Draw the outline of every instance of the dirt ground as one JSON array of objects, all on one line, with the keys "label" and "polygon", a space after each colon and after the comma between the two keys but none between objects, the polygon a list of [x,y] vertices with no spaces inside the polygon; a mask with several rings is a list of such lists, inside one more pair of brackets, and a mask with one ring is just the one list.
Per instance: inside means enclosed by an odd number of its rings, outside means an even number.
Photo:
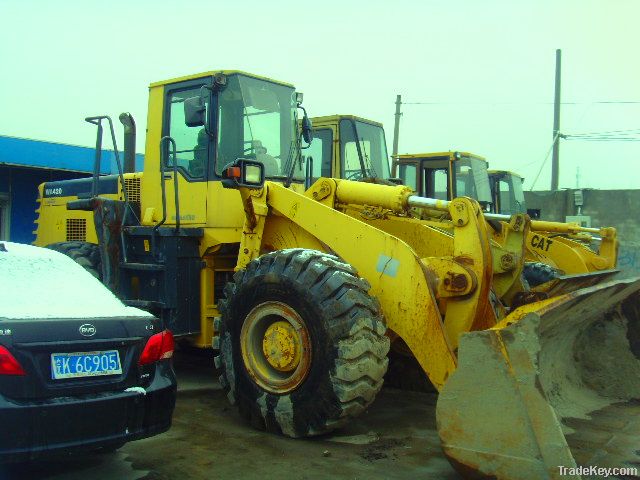
[{"label": "dirt ground", "polygon": [[177,352],[175,362],[179,383],[179,394],[172,428],[165,434],[127,444],[115,453],[96,455],[0,468],[0,479],[100,480],[237,479],[258,479],[283,478],[288,480],[321,479],[435,479],[450,480],[459,479],[442,454],[435,428],[435,395],[384,388],[370,410],[344,429],[328,436],[302,440],[296,440],[256,431],[244,423],[234,407],[230,406],[213,373],[213,358],[200,354]]}]

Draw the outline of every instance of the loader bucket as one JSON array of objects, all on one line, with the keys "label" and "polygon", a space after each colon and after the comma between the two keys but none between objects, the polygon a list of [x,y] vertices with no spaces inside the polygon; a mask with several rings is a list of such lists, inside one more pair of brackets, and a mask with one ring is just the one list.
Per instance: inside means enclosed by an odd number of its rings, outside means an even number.
[{"label": "loader bucket", "polygon": [[610,282],[519,307],[493,329],[466,333],[461,338],[458,353],[458,367],[441,390],[436,411],[438,429],[445,454],[460,473],[469,478],[523,479],[592,478],[593,466],[604,468],[640,468],[640,278]]}]

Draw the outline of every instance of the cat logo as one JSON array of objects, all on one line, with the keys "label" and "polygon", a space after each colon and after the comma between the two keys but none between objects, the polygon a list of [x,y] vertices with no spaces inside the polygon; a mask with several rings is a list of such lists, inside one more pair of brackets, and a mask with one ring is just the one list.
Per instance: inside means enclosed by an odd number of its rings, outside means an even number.
[{"label": "cat logo", "polygon": [[553,241],[543,236],[533,235],[530,243],[533,248],[536,248],[541,250],[547,252],[549,251],[549,247],[553,244]]}]

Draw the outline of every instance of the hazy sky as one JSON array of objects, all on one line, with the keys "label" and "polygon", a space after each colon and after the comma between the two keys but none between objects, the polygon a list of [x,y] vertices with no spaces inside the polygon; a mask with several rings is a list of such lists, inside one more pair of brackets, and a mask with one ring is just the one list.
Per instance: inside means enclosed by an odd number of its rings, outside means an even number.
[{"label": "hazy sky", "polygon": [[[215,69],[241,69],[292,83],[305,94],[305,105],[311,117],[338,113],[359,115],[385,123],[389,152],[392,145],[395,95],[402,94],[404,102],[429,102],[424,105],[404,105],[400,137],[400,153],[463,150],[486,156],[492,168],[510,169],[524,175],[527,190],[539,170],[552,142],[553,90],[556,47],[563,50],[563,69],[562,106],[561,131],[567,134],[629,130],[640,140],[640,103],[597,103],[602,102],[640,102],[640,1],[538,0],[361,1],[325,0],[318,2],[266,0],[201,1],[137,0],[0,0],[0,56],[2,60],[0,134],[92,146],[96,131],[82,120],[86,115],[132,113],[139,127],[138,151],[143,152],[149,82]],[[575,187],[578,166],[581,188],[640,188],[640,141],[566,141],[560,144],[560,187]],[[550,187],[550,157],[535,189]]]}]

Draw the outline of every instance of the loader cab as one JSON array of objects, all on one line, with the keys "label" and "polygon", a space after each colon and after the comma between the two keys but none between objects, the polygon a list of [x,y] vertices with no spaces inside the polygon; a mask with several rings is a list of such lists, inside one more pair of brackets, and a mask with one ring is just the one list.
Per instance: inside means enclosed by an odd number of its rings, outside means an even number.
[{"label": "loader cab", "polygon": [[488,173],[490,182],[493,205],[495,206],[494,213],[511,215],[521,213],[527,213],[522,185],[525,179],[517,174],[512,172],[501,170],[490,170]]},{"label": "loader cab", "polygon": [[312,182],[321,177],[331,177],[351,180],[374,179],[389,179],[390,173],[386,142],[383,124],[352,115],[333,115],[313,118],[313,140],[310,147],[304,153],[308,162],[311,157],[312,169]]},{"label": "loader cab", "polygon": [[399,155],[395,158],[393,164],[392,175],[401,179],[403,183],[416,191],[418,195],[436,199],[447,200],[463,196],[474,198],[486,209],[491,208],[492,200],[488,177],[486,160],[482,157],[465,152],[440,152],[438,153],[412,154]]},{"label": "loader cab", "polygon": [[[177,163],[180,221],[182,225],[217,226],[234,226],[242,224],[242,210],[235,198],[238,192],[222,191],[221,182],[225,168],[239,158],[254,160],[263,164],[266,179],[285,179],[290,163],[297,159],[298,151],[295,89],[292,85],[237,71],[221,71],[200,74],[151,84],[143,182],[142,211],[144,224],[154,224],[162,217],[161,161],[163,166],[166,196],[167,224],[175,223],[176,211],[172,170]],[[233,207],[225,209],[220,207],[226,197],[232,197]],[[175,155],[170,142],[159,143],[164,136],[175,140]],[[304,180],[302,169],[298,169],[293,179]]]}]

